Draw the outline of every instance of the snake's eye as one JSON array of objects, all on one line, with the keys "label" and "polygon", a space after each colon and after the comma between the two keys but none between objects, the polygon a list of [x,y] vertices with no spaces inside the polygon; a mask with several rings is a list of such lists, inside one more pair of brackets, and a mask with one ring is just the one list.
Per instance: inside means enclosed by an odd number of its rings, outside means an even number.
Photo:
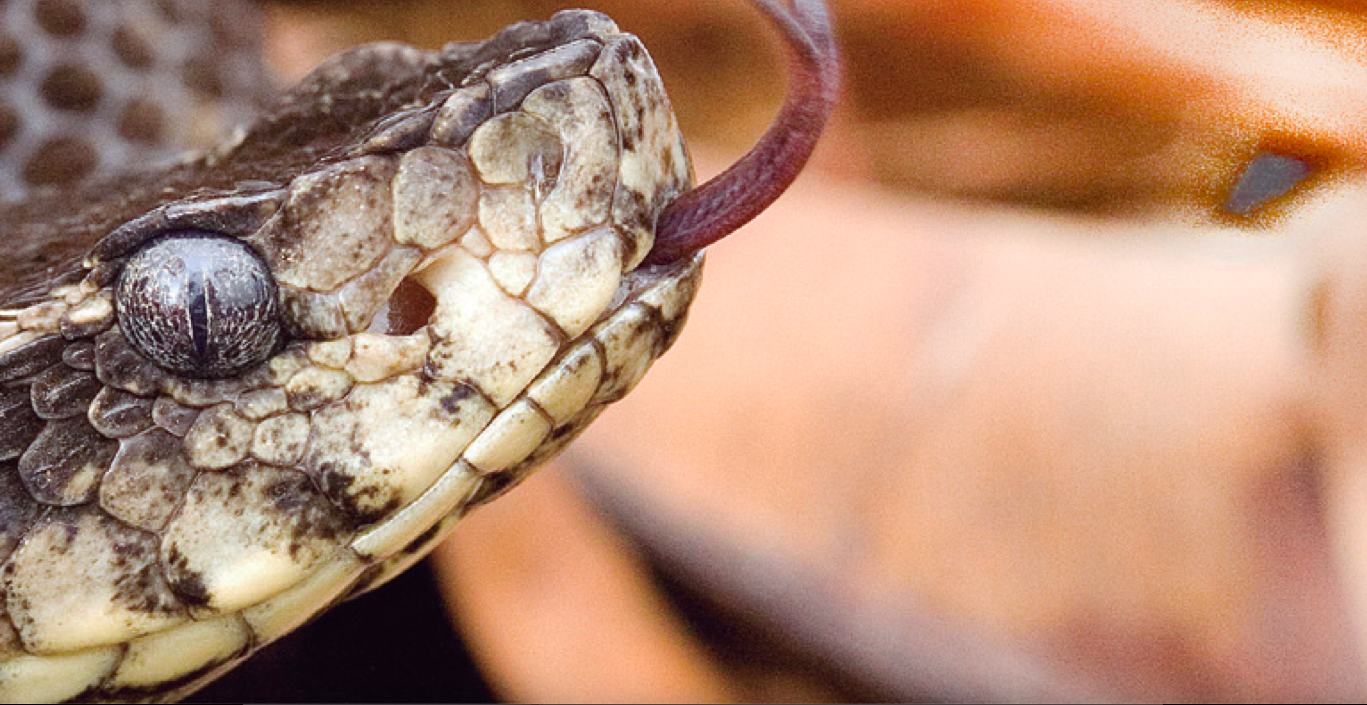
[{"label": "snake's eye", "polygon": [[276,283],[266,265],[247,245],[228,237],[201,231],[181,231],[156,239],[131,256],[120,276],[116,293],[119,324],[130,343],[149,360],[174,373],[199,378],[228,377],[264,362],[276,349],[282,336]]}]

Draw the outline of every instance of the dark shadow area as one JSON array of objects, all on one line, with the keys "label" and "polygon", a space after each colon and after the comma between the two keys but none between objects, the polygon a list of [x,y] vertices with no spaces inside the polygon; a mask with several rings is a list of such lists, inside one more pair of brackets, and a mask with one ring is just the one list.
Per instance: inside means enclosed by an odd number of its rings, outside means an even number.
[{"label": "dark shadow area", "polygon": [[184,702],[194,703],[241,702],[492,702],[494,696],[448,617],[433,574],[424,561],[377,590],[333,608],[312,623],[273,644]]}]

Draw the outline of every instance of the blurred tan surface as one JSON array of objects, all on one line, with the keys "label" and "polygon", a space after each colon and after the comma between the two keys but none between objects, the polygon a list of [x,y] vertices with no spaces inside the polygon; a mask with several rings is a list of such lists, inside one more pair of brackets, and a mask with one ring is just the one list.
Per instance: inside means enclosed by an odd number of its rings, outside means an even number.
[{"label": "blurred tan surface", "polygon": [[[802,633],[803,608],[846,612],[835,620],[860,625],[862,613],[919,616],[958,636],[935,636],[955,651],[929,657],[977,682],[921,683],[925,690],[895,695],[1042,700],[1069,697],[1205,700],[1353,699],[1361,694],[1361,677],[1318,510],[1312,452],[1298,413],[1304,278],[1298,261],[1276,242],[1239,240],[1211,231],[1172,230],[1135,239],[1135,227],[875,196],[813,175],[740,238],[715,248],[687,333],[642,385],[577,443],[568,462],[624,488],[645,518],[691,534],[684,542],[737,545],[731,557],[713,562],[717,586],[759,613],[793,607],[791,630]],[[442,551],[456,585],[479,580],[486,548],[535,535],[539,552],[569,553],[572,540],[548,525],[538,507],[511,500],[480,510]],[[766,582],[842,586],[837,604],[765,606]],[[476,625],[528,612],[528,603],[456,600]],[[518,700],[561,697],[524,685],[510,691]],[[992,667],[1007,651],[1025,671]],[[872,651],[891,646],[866,630]],[[496,532],[483,527],[485,513],[498,516]]]},{"label": "blurred tan surface", "polygon": [[[1002,699],[1355,700],[1367,695],[1360,626],[1367,622],[1367,407],[1367,286],[1360,167],[1367,144],[1367,30],[1353,3],[1082,0],[833,0],[850,71],[846,99],[812,169],[770,213],[713,250],[693,317],[677,347],[558,464],[467,520],[436,556],[460,624],[502,695],[515,700],[826,700],[848,698]],[[645,38],[665,77],[705,178],[742,151],[763,128],[783,92],[774,42],[741,0],[676,3],[587,0]],[[401,38],[428,44],[484,36],[511,20],[547,15],[565,2],[411,2],[345,4],[325,17],[318,2],[291,3],[275,13],[282,72],[295,76],[316,55],[369,38]],[[1250,156],[1264,148],[1297,155],[1317,170],[1308,185],[1253,218],[1254,232],[1220,229],[1217,208]],[[667,602],[644,555],[719,604],[735,648]],[[619,527],[604,522],[575,484],[584,482]]]}]

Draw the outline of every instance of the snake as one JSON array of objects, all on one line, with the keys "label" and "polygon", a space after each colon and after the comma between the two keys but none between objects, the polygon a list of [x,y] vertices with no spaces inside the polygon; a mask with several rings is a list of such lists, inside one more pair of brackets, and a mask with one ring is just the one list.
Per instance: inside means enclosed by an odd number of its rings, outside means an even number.
[{"label": "snake", "polygon": [[840,69],[827,8],[818,0],[753,0],[790,50],[789,93],[772,126],[746,155],[709,182],[695,186],[690,158],[659,74],[641,41],[598,12],[574,9],[509,26],[485,41],[458,41],[432,51],[389,42],[358,47],[327,60],[293,87],[273,95],[253,56],[259,41],[241,28],[252,10],[224,0],[81,2],[74,0],[11,0],[0,6],[0,217],[6,250],[0,270],[0,702],[166,702],[183,697],[337,602],[376,588],[423,557],[470,511],[508,492],[632,389],[679,335],[700,281],[704,249],[758,215],[792,183],[812,152],[833,107]]}]

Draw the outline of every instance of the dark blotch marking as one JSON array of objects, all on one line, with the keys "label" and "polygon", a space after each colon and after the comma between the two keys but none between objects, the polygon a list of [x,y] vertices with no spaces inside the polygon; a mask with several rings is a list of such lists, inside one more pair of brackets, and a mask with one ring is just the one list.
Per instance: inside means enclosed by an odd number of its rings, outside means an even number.
[{"label": "dark blotch marking", "polygon": [[102,94],[100,77],[89,68],[73,64],[63,64],[52,69],[44,78],[39,87],[39,94],[48,105],[56,109],[78,112],[91,112],[98,107]]},{"label": "dark blotch marking", "polygon": [[311,411],[318,408],[332,400],[319,389],[306,386],[298,389],[286,389],[288,405],[293,409],[301,411]]},{"label": "dark blotch marking", "polygon": [[161,106],[149,98],[133,98],[122,108],[118,123],[118,131],[121,136],[131,141],[150,144],[160,143],[165,133],[165,116]]},{"label": "dark blotch marking", "polygon": [[167,553],[168,572],[171,577],[169,583],[170,587],[181,600],[189,605],[199,607],[207,606],[211,600],[211,596],[201,576],[197,573],[189,569],[187,558],[173,545]]},{"label": "dark blotch marking", "polygon": [[265,493],[275,509],[284,512],[293,512],[307,506],[311,498],[301,492],[300,482],[295,478],[279,480],[267,486]]},{"label": "dark blotch marking", "polygon": [[6,104],[0,104],[0,149],[9,145],[14,136],[18,134],[20,127],[19,117],[14,111],[12,107]]},{"label": "dark blotch marking", "polygon": [[185,84],[195,92],[213,99],[221,98],[225,91],[224,83],[212,57],[190,57],[182,67],[182,77]]},{"label": "dark blotch marking", "polygon": [[426,547],[428,543],[435,539],[442,530],[447,527],[445,519],[441,519],[431,525],[401,549],[397,554],[410,555],[419,551]]},{"label": "dark blotch marking", "polygon": [[0,77],[8,77],[13,75],[23,61],[23,53],[21,44],[13,36],[6,32],[0,30]]},{"label": "dark blotch marking", "polygon": [[[623,227],[631,231],[653,231],[655,214],[652,209],[648,197],[635,189],[623,186],[617,189],[614,195],[614,212]],[[631,241],[636,238],[626,238]]]},{"label": "dark blotch marking", "polygon": [[318,539],[334,542],[348,530],[347,524],[324,498],[306,475],[297,471],[276,469],[259,466],[259,472],[275,476],[261,490],[263,499],[269,503],[269,515],[281,524],[284,533],[288,540],[285,548],[293,558],[297,558],[307,542]]},{"label": "dark blotch marking", "polygon": [[167,21],[174,24],[178,24],[185,20],[182,14],[182,9],[175,0],[155,0],[154,6],[161,16]]},{"label": "dark blotch marking", "polygon": [[[376,485],[358,486],[357,477],[329,462],[324,462],[313,472],[323,493],[338,507],[358,524],[374,523],[399,508],[400,503],[391,488]],[[372,463],[367,452],[355,447],[356,463],[362,466],[368,466]]]},{"label": "dark blotch marking", "polygon": [[98,152],[85,140],[69,137],[57,137],[49,139],[39,146],[24,164],[21,173],[23,180],[31,186],[43,186],[69,184],[82,180],[90,174],[98,164]]},{"label": "dark blotch marking", "polygon": [[39,0],[34,6],[34,20],[44,31],[53,36],[64,37],[80,34],[85,30],[87,22],[84,12],[78,3],[71,0]]},{"label": "dark blotch marking", "polygon": [[473,388],[463,383],[454,385],[451,391],[440,399],[440,404],[443,410],[451,414],[456,414],[460,411],[462,402],[473,397],[479,396],[479,392]]},{"label": "dark blotch marking", "polygon": [[563,425],[554,428],[542,444],[552,444],[561,443],[575,434],[580,430],[581,424],[577,424],[572,421]]},{"label": "dark blotch marking", "polygon": [[120,26],[114,33],[112,39],[112,47],[115,54],[121,62],[132,68],[148,68],[155,62],[155,54],[152,44],[137,29],[127,26]]},{"label": "dark blotch marking", "polygon": [[368,591],[374,586],[376,582],[384,573],[384,563],[382,562],[370,566],[363,571],[357,580],[343,597],[343,601],[351,599]]},{"label": "dark blotch marking", "polygon": [[113,566],[121,572],[115,582],[114,598],[131,611],[157,615],[182,613],[184,606],[177,600],[165,578],[161,573],[158,558],[158,540],[155,535],[137,530],[107,519],[102,519],[102,530],[115,536]]}]

